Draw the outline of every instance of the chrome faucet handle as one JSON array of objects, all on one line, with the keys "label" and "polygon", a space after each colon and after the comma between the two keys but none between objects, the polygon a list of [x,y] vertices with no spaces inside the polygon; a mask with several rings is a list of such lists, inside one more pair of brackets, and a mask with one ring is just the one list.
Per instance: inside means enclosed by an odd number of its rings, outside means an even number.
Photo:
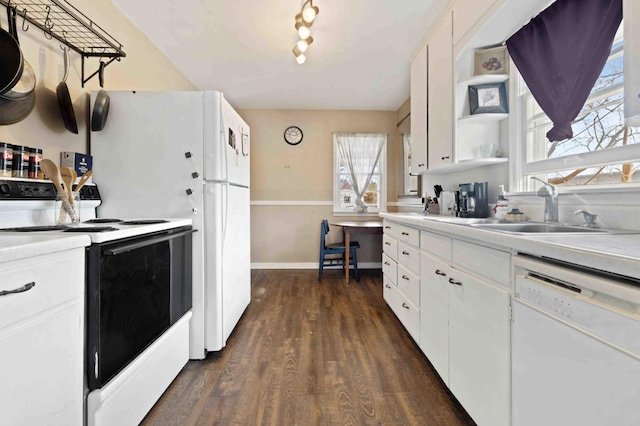
[{"label": "chrome faucet handle", "polygon": [[585,223],[583,226],[589,228],[599,228],[599,226],[596,222],[597,216],[597,214],[593,214],[585,210],[581,209],[574,212],[574,215],[577,215],[581,213],[584,215]]}]

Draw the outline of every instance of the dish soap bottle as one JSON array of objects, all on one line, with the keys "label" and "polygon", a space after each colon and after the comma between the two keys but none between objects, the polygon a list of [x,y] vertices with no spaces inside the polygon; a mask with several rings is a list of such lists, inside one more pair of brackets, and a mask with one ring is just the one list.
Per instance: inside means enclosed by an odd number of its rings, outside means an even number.
[{"label": "dish soap bottle", "polygon": [[499,185],[499,192],[498,199],[496,205],[493,210],[494,211],[494,215],[497,219],[501,220],[505,220],[507,214],[509,210],[508,203],[508,199],[504,190],[504,185]]}]

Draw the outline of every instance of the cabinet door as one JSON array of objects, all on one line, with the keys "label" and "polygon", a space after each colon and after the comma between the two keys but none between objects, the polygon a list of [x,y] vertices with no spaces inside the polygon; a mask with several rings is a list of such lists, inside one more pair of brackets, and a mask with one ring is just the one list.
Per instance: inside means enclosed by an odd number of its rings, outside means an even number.
[{"label": "cabinet door", "polygon": [[0,420],[0,424],[21,425],[82,425],[83,414],[82,409],[82,318],[83,313],[79,304],[71,305],[67,304],[66,308],[42,315],[35,321],[26,321],[22,324],[0,330]]},{"label": "cabinet door", "polygon": [[419,51],[411,63],[411,75],[410,79],[411,91],[411,165],[411,174],[418,174],[424,172],[427,168],[427,74],[428,48],[425,44]]},{"label": "cabinet door", "polygon": [[457,0],[453,8],[454,18],[453,35],[453,42],[455,46],[464,39],[468,39],[467,35],[473,28],[481,25],[487,18],[487,13],[497,0]]},{"label": "cabinet door", "polygon": [[445,383],[449,386],[449,301],[447,277],[450,267],[422,252],[421,257],[420,319],[420,347]]},{"label": "cabinet door", "polygon": [[451,269],[449,280],[449,359],[450,389],[474,420],[481,425],[505,425],[509,424],[510,402],[510,321],[509,317],[510,297],[508,292],[455,269]]},{"label": "cabinet door", "polygon": [[428,169],[435,169],[452,164],[453,160],[453,119],[454,115],[453,108],[454,101],[453,80],[452,18],[449,12],[438,26],[428,41],[429,50],[428,77]]}]

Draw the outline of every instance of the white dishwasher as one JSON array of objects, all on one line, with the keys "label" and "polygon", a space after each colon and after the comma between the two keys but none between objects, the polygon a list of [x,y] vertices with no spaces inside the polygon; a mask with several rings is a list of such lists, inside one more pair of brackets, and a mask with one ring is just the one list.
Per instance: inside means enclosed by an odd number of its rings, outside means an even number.
[{"label": "white dishwasher", "polygon": [[513,305],[512,352],[512,426],[541,425],[549,426],[556,425],[640,425],[640,283],[591,271],[577,269],[553,262],[520,255],[514,258],[515,278],[515,301]]}]

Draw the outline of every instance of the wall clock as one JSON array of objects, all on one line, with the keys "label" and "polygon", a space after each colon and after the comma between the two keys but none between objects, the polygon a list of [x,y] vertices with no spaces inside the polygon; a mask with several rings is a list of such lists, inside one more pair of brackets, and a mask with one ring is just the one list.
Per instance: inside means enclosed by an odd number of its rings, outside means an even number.
[{"label": "wall clock", "polygon": [[284,135],[284,139],[288,144],[293,145],[297,145],[302,141],[303,137],[303,132],[299,127],[295,126],[290,126],[285,130]]}]

